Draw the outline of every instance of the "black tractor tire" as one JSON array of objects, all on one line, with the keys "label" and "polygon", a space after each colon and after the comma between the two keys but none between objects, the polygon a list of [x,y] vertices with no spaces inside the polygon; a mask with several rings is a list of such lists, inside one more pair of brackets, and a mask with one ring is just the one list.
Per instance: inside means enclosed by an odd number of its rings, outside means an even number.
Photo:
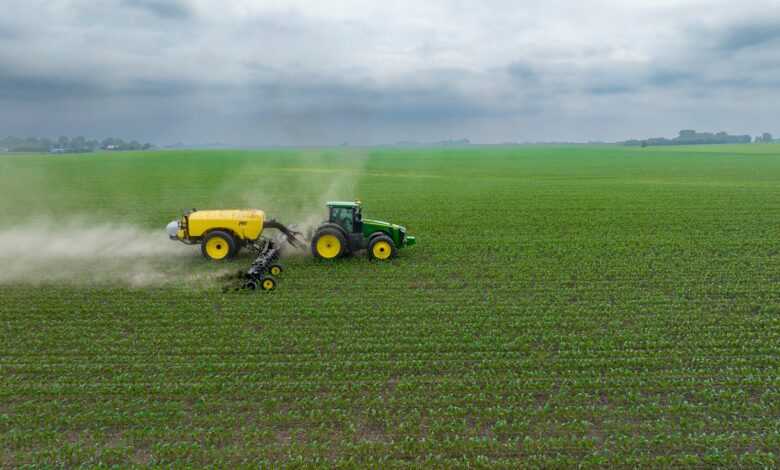
[{"label": "black tractor tire", "polygon": [[[215,230],[210,232],[204,236],[201,242],[201,251],[204,257],[211,260],[220,261],[234,256],[237,251],[237,243],[233,235],[228,232],[219,230]],[[209,249],[209,242],[220,237],[227,245],[226,250],[227,252],[225,256],[221,258],[216,258],[210,255],[208,251]],[[220,244],[216,244],[221,252],[224,248]]]},{"label": "black tractor tire", "polygon": [[[318,259],[336,259],[349,252],[349,249],[346,238],[341,229],[329,226],[325,226],[318,229],[315,233],[311,243],[311,251],[313,256]],[[318,251],[318,244],[322,238],[327,236],[331,236],[336,238],[339,245],[337,248],[333,248],[335,255],[331,256],[326,256]]]},{"label": "black tractor tire", "polygon": [[393,241],[388,235],[379,235],[377,236],[373,236],[369,242],[367,250],[370,259],[380,261],[386,261],[391,259],[396,256],[397,250]]}]

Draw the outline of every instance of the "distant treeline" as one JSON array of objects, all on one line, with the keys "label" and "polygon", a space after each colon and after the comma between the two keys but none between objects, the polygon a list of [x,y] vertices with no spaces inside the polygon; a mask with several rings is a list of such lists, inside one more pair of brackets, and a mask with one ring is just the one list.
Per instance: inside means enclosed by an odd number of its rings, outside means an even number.
[{"label": "distant treeline", "polygon": [[624,145],[631,146],[642,146],[683,145],[716,144],[745,144],[753,142],[760,143],[770,143],[775,142],[771,134],[765,133],[753,139],[750,135],[731,135],[725,132],[709,133],[711,132],[697,132],[694,130],[681,130],[677,137],[670,139],[661,137],[645,139],[634,139],[623,142]]},{"label": "distant treeline", "polygon": [[0,151],[7,152],[39,152],[62,153],[77,153],[92,152],[98,150],[120,151],[125,150],[147,150],[153,148],[153,144],[140,142],[133,140],[128,142],[122,139],[112,137],[99,140],[86,138],[81,136],[71,138],[64,136],[55,139],[31,137],[27,138],[7,137],[0,139]]},{"label": "distant treeline", "polygon": [[438,146],[451,146],[455,147],[472,145],[468,138],[463,138],[461,139],[450,139],[441,141],[431,142],[405,141],[399,141],[394,144],[394,146],[403,147],[415,147]]}]

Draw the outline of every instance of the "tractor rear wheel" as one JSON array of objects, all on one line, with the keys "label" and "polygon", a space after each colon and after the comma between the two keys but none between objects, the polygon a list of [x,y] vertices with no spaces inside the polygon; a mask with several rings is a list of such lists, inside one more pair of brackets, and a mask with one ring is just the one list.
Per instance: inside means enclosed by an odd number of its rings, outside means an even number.
[{"label": "tractor rear wheel", "polygon": [[382,261],[388,260],[396,255],[396,249],[393,241],[388,235],[380,235],[372,238],[368,246],[368,254],[370,259]]},{"label": "tractor rear wheel", "polygon": [[337,229],[329,227],[325,227],[317,231],[311,243],[311,250],[314,257],[322,259],[334,259],[343,255],[347,249],[346,240],[343,234]]},{"label": "tractor rear wheel", "polygon": [[217,230],[208,233],[203,239],[201,245],[201,249],[203,256],[212,260],[219,261],[223,260],[233,255],[237,252],[236,241],[230,233]]}]

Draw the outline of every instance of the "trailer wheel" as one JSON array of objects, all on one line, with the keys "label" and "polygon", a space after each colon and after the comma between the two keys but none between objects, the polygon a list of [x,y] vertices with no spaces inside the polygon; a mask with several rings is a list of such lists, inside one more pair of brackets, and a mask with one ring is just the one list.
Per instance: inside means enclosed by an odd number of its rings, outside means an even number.
[{"label": "trailer wheel", "polygon": [[396,249],[393,241],[388,235],[380,235],[372,238],[367,249],[370,259],[382,261],[388,260],[396,255]]},{"label": "trailer wheel", "polygon": [[234,249],[230,252],[229,257],[232,258],[238,255],[241,250],[244,244],[237,242],[236,241]]},{"label": "trailer wheel", "polygon": [[236,253],[236,242],[232,235],[224,231],[217,230],[208,233],[204,238],[201,244],[201,249],[203,256],[209,259],[217,261],[223,260]]}]

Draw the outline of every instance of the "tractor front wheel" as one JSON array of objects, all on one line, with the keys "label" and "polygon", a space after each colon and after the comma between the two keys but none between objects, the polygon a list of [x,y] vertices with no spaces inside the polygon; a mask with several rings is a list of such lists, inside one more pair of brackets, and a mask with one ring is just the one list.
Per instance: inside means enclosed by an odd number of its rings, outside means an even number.
[{"label": "tractor front wheel", "polygon": [[236,242],[232,235],[223,231],[211,231],[203,239],[201,246],[201,250],[204,257],[212,260],[219,261],[223,260],[235,254],[237,250],[236,246]]},{"label": "tractor front wheel", "polygon": [[368,248],[368,254],[370,259],[382,261],[388,260],[396,255],[396,249],[393,241],[388,235],[379,235],[371,239]]},{"label": "tractor front wheel", "polygon": [[314,257],[322,259],[334,259],[343,255],[346,251],[346,240],[343,234],[338,230],[334,228],[324,228],[316,232],[311,244],[312,253]]}]

